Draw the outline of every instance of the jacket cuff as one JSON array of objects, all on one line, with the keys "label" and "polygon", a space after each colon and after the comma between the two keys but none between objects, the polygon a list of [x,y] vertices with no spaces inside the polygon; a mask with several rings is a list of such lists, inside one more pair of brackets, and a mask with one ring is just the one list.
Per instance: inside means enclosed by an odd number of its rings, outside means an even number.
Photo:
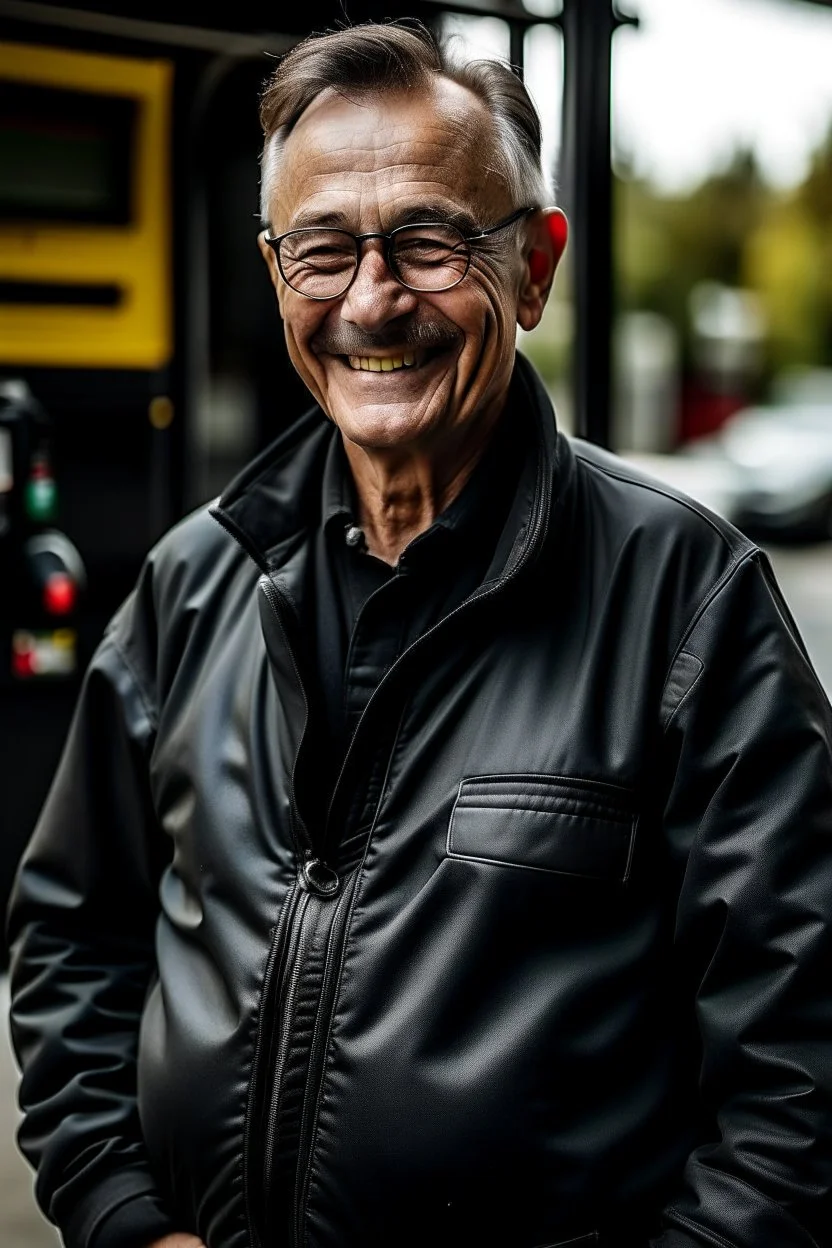
[{"label": "jacket cuff", "polygon": [[149,1248],[157,1240],[181,1228],[174,1225],[162,1209],[156,1196],[144,1195],[133,1199],[123,1204],[106,1216],[96,1229],[90,1242],[90,1248]]},{"label": "jacket cuff", "polygon": [[89,1200],[77,1206],[61,1228],[66,1248],[147,1248],[162,1236],[182,1229],[173,1223],[147,1173],[127,1170],[111,1176],[103,1186],[97,1186]]}]

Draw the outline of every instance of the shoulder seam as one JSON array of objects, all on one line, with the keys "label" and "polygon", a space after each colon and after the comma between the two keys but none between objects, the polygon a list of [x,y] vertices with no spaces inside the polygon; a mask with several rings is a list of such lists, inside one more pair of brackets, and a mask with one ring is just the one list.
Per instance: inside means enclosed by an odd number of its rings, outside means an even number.
[{"label": "shoulder seam", "polygon": [[[705,613],[730,582],[741,567],[748,563],[758,559],[760,552],[758,548],[754,547],[746,551],[729,565],[711,588],[699,605],[683,633],[670,661],[662,688],[664,692],[676,664],[682,653],[690,653],[693,658],[700,658],[695,653],[685,651],[685,647],[692,633]],[[666,721],[662,731],[666,732],[681,705],[702,674],[700,670],[691,686],[685,693]]]},{"label": "shoulder seam", "polygon": [[[585,455],[572,443],[573,452],[577,460],[588,467],[616,480],[638,487],[659,495],[685,508],[710,526],[730,550],[731,544],[723,531],[706,512],[696,505],[695,500],[687,498],[663,486],[660,482],[645,481],[630,475],[624,471],[618,472],[608,466],[600,464]],[[745,554],[754,554],[759,549],[737,530],[744,543],[743,549]]]},{"label": "shoulder seam", "polygon": [[681,638],[674,652],[668,674],[701,618],[713,602],[721,593],[733,578],[736,573],[745,563],[757,560],[760,553],[757,547],[753,547],[731,562],[706,595],[695,612]]},{"label": "shoulder seam", "polygon": [[[705,522],[719,537],[723,545],[731,554],[730,562],[702,600],[682,634],[673,652],[662,687],[663,692],[676,663],[693,631],[706,611],[731,580],[739,569],[747,562],[759,560],[762,552],[759,547],[737,530],[742,543],[732,544],[721,528],[707,513],[695,505],[695,500],[690,500],[662,487],[661,483],[641,480],[623,471],[617,472],[608,466],[597,463],[584,454],[572,442],[573,454],[580,463],[613,479],[648,490],[680,505]],[[663,732],[667,730],[679,706],[674,709],[664,727]],[[698,682],[698,675],[694,683]]]}]

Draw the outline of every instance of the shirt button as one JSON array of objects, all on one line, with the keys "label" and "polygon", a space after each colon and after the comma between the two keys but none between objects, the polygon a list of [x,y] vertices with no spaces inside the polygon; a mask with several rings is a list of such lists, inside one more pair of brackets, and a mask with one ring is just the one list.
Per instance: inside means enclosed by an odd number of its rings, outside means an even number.
[{"label": "shirt button", "polygon": [[355,525],[349,525],[346,530],[345,537],[345,541],[348,547],[357,549],[363,547],[365,543],[365,536],[363,530],[359,527]]}]

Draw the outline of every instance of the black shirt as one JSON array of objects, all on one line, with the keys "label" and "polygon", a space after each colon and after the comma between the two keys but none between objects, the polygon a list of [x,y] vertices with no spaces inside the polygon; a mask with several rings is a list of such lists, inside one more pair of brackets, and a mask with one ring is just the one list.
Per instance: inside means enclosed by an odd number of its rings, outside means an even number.
[{"label": "black shirt", "polygon": [[340,438],[332,443],[324,471],[321,525],[317,535],[313,563],[315,656],[329,736],[330,767],[338,768],[369,698],[388,669],[410,644],[468,597],[485,579],[513,500],[526,447],[522,431],[507,418],[501,421],[484,453],[459,495],[425,531],[408,544],[394,567],[368,553],[356,524],[357,508],[352,478]]}]

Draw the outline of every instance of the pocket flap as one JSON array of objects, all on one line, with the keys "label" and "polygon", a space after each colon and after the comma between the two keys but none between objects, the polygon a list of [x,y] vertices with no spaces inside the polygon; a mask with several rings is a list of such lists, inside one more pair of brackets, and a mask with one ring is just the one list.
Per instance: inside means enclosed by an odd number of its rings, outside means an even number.
[{"label": "pocket flap", "polygon": [[628,879],[637,822],[634,794],[629,789],[597,781],[578,778],[532,775],[475,776],[461,781],[449,825],[446,853],[452,858],[480,861],[526,869],[621,881]]},{"label": "pocket flap", "polygon": [[586,1234],[566,1240],[557,1241],[557,1243],[546,1245],[543,1248],[577,1248],[580,1246],[598,1243],[598,1232],[591,1232]]}]

